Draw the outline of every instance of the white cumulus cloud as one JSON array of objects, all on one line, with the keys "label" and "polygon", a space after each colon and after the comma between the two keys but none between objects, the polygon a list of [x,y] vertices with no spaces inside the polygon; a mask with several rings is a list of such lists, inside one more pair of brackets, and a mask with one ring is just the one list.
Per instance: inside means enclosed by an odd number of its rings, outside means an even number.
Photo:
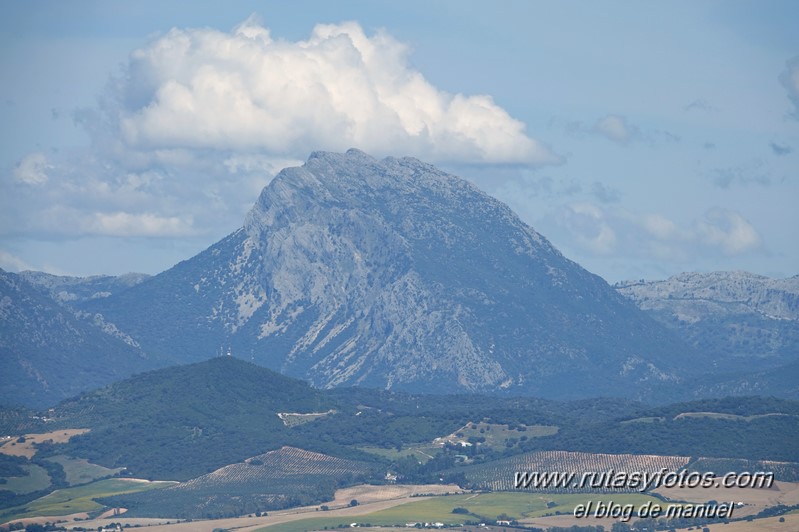
[{"label": "white cumulus cloud", "polygon": [[408,47],[382,30],[369,37],[357,23],[317,25],[307,40],[295,42],[273,39],[269,30],[252,17],[230,32],[207,29],[174,29],[147,46],[132,53],[124,75],[117,80],[112,98],[117,104],[105,107],[106,119],[124,144],[138,150],[173,149],[204,149],[270,153],[274,155],[303,158],[315,149],[342,151],[354,146],[376,155],[389,154],[413,155],[434,161],[544,164],[558,162],[558,158],[539,142],[526,135],[524,124],[513,118],[489,96],[453,94],[437,89],[407,63]]},{"label": "white cumulus cloud", "polygon": [[343,151],[355,147],[375,155],[415,156],[430,162],[535,166],[561,162],[559,157],[525,132],[525,125],[496,104],[490,96],[449,93],[434,86],[409,64],[409,47],[382,30],[369,35],[355,22],[316,25],[306,40],[292,41],[276,38],[253,16],[229,32],[210,28],[174,28],[134,51],[101,93],[95,106],[76,110],[73,118],[90,136],[91,147],[61,151],[57,155],[29,154],[0,178],[7,195],[0,195],[0,236],[75,237],[95,235],[128,237],[218,236],[239,226],[263,187],[284,167],[299,165],[314,150]]}]

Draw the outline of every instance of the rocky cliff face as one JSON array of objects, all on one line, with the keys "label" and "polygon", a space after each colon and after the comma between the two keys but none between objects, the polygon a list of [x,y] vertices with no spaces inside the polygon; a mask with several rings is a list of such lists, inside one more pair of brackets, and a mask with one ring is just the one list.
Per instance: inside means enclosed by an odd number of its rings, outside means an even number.
[{"label": "rocky cliff face", "polygon": [[678,382],[686,372],[699,372],[693,350],[598,278],[562,256],[547,240],[525,224],[504,205],[462,180],[412,158],[376,160],[355,149],[344,154],[314,153],[302,167],[285,169],[265,188],[242,228],[192,259],[123,292],[83,304],[136,339],[147,352],[183,361],[203,359],[230,345],[235,354],[321,386],[358,385],[432,392],[501,391],[558,397],[582,397],[602,394],[638,396],[655,383]]},{"label": "rocky cliff face", "polygon": [[745,272],[713,272],[709,273],[683,273],[662,281],[634,281],[619,283],[615,286],[619,292],[632,300],[655,319],[679,332],[718,366],[731,362],[750,364],[750,370],[770,368],[780,364],[799,362],[799,276],[783,279],[773,279]]},{"label": "rocky cliff face", "polygon": [[683,273],[661,281],[629,281],[615,284],[616,290],[635,301],[643,310],[667,310],[682,322],[694,323],[711,314],[722,315],[757,314],[770,319],[799,321],[799,276],[783,279],[774,279],[746,272]]}]

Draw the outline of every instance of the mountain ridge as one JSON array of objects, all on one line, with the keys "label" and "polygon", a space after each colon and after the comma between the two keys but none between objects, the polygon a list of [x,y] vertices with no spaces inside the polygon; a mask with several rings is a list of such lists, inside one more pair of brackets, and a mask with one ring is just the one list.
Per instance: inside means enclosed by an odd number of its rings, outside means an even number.
[{"label": "mountain ridge", "polygon": [[99,318],[83,319],[75,314],[74,310],[61,304],[49,294],[33,286],[20,275],[0,270],[0,366],[2,377],[0,389],[0,402],[11,405],[47,406],[80,392],[155,366],[157,362],[141,351],[136,343]]},{"label": "mountain ridge", "polygon": [[732,360],[745,361],[757,369],[768,370],[780,365],[799,362],[799,275],[782,279],[776,279],[741,271],[732,272],[682,273],[660,281],[631,281],[614,284],[616,289],[665,326],[678,330],[697,348],[707,353],[718,366]]}]

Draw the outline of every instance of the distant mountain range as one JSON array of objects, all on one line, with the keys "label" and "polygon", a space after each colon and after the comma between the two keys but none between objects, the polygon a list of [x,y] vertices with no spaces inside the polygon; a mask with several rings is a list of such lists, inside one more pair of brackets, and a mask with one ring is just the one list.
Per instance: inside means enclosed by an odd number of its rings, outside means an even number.
[{"label": "distant mountain range", "polygon": [[[15,377],[15,388],[2,387],[0,403],[40,405],[144,369],[199,361],[231,349],[234,355],[324,388],[354,385],[415,392],[481,392],[561,398],[612,396],[660,400],[725,393],[796,393],[780,374],[749,379],[755,374],[799,365],[796,278],[778,281],[741,274],[686,274],[658,283],[622,283],[613,287],[568,259],[504,205],[463,180],[411,158],[377,160],[356,149],[343,154],[315,152],[302,167],[284,169],[266,187],[241,228],[194,257],[156,276],[69,278],[33,272],[3,273],[2,328],[3,363]],[[739,385],[758,380],[754,388]],[[70,324],[51,328],[49,322]]]},{"label": "distant mountain range", "polygon": [[415,391],[500,391],[561,398],[619,394],[636,398],[656,384],[681,381],[689,366],[694,372],[703,362],[678,335],[657,324],[599,278],[566,258],[504,205],[463,180],[412,158],[378,160],[352,149],[345,154],[315,152],[302,167],[283,169],[265,189],[241,228],[202,253],[142,283],[105,298],[85,301],[77,307],[100,315],[136,340],[146,352],[182,363],[200,360],[230,346],[236,355],[323,387],[354,385]]},{"label": "distant mountain range", "polygon": [[63,303],[79,304],[93,299],[104,298],[136,285],[148,279],[150,275],[135,273],[131,273],[119,276],[101,275],[86,277],[62,276],[33,271],[24,271],[19,273],[20,277],[44,293],[56,300]]},{"label": "distant mountain range", "polygon": [[0,270],[0,376],[0,403],[45,407],[89,389],[99,387],[137,372],[154,367],[154,361],[141,350],[136,342],[99,317],[87,316],[79,318],[74,310],[59,303],[57,294],[39,290],[24,279],[31,276],[41,279],[54,277],[43,274],[16,274]]},{"label": "distant mountain range", "polygon": [[[617,283],[614,287],[659,321],[669,326],[678,326],[687,331],[695,330],[711,337],[707,340],[712,343],[713,337],[719,336],[727,339],[727,344],[718,347],[718,355],[722,357],[748,356],[773,357],[779,361],[781,356],[796,357],[799,351],[799,276],[783,279],[774,279],[745,272],[713,272],[709,273],[683,273],[661,281],[630,281]],[[692,342],[707,350],[698,333],[691,337]],[[715,335],[710,329],[718,329]]]},{"label": "distant mountain range", "polygon": [[661,281],[626,281],[614,285],[619,292],[633,300],[639,307],[665,326],[677,331],[698,351],[708,358],[715,371],[687,383],[686,392],[694,396],[757,394],[775,394],[799,399],[799,276],[782,279],[773,279],[745,272],[713,272],[709,273],[683,273]]}]

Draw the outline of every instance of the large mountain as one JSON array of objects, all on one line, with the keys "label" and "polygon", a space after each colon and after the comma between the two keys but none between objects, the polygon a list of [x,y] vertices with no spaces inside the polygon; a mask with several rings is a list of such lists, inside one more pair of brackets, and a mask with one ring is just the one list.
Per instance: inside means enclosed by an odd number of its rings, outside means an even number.
[{"label": "large mountain", "polygon": [[80,320],[72,310],[62,305],[27,282],[22,276],[0,270],[0,404],[44,407],[88,389],[100,386],[154,366],[154,360],[147,357],[133,340],[102,320],[101,316],[90,316]]},{"label": "large mountain", "polygon": [[505,391],[554,397],[578,397],[602,394],[639,396],[656,383],[678,382],[686,373],[703,370],[691,347],[635,307],[599,278],[562,256],[547,240],[521,221],[509,208],[463,180],[411,158],[377,160],[355,149],[343,154],[314,152],[302,167],[283,169],[264,190],[246,220],[245,226],[193,258],[125,291],[81,304],[132,336],[146,352],[181,362],[196,361],[231,346],[235,354],[290,375],[305,378],[320,387],[356,385],[420,391]]}]

